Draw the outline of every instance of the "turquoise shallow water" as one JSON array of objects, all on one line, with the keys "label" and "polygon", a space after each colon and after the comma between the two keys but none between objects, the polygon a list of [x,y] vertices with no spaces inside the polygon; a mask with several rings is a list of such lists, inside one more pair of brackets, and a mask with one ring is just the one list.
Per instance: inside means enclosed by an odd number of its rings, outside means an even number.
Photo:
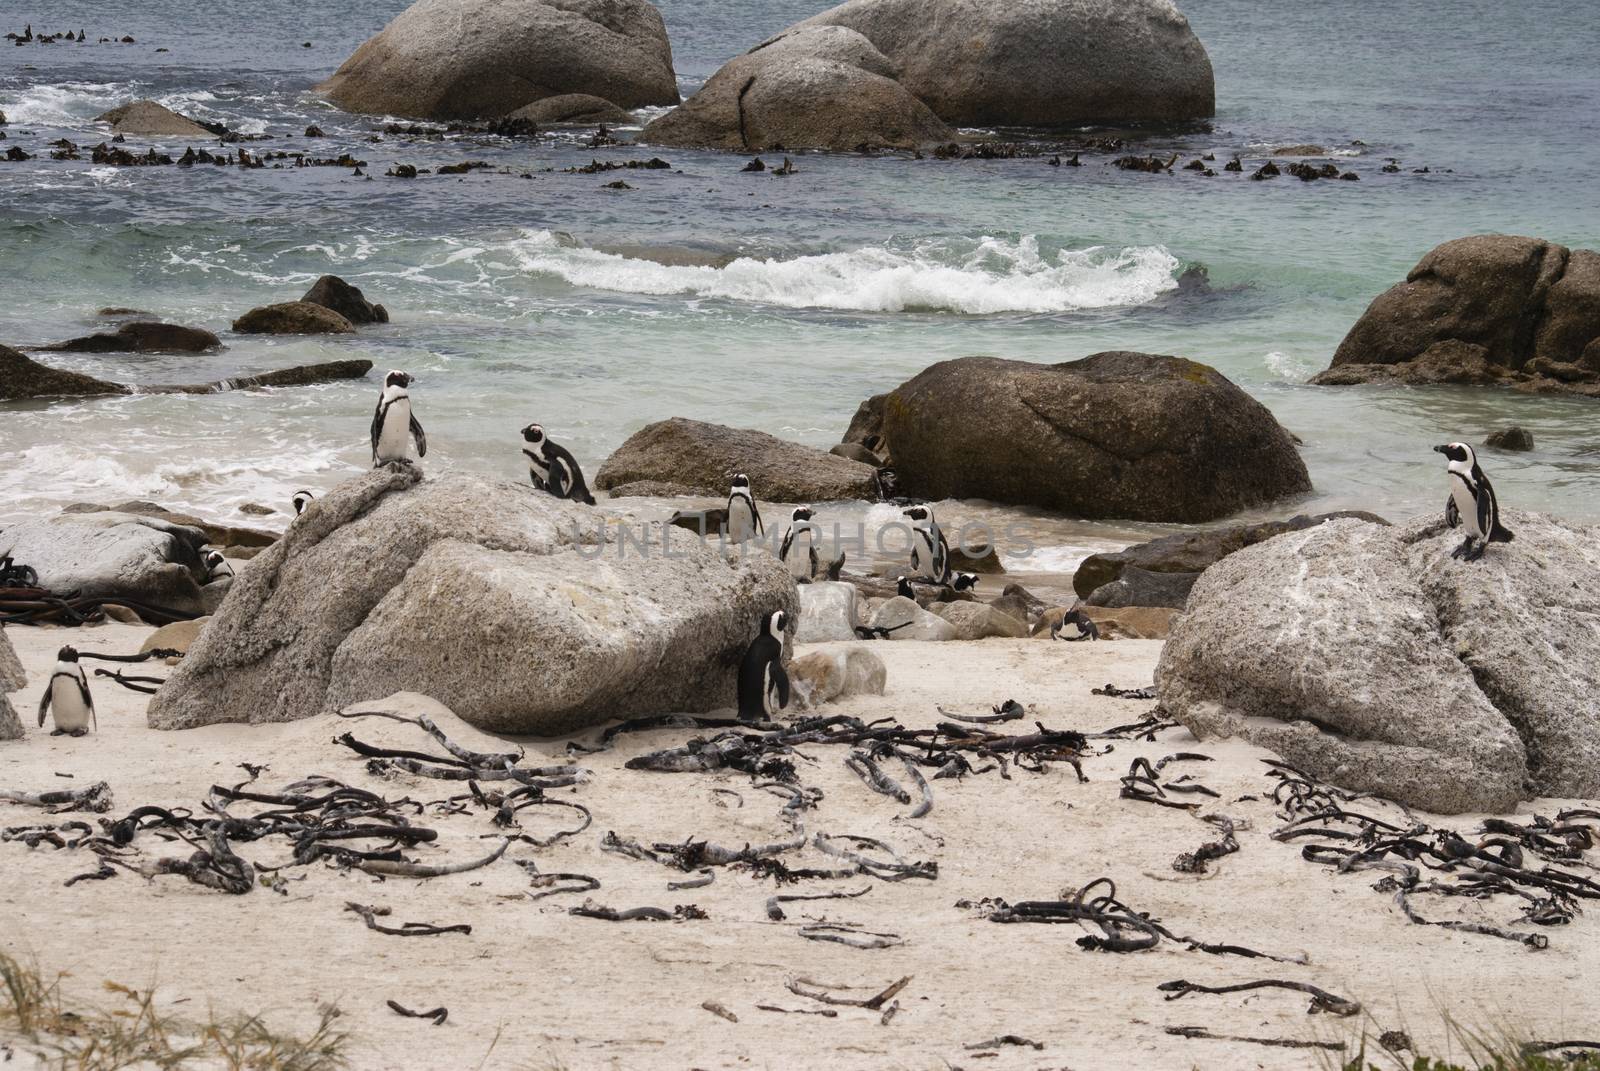
[{"label": "turquoise shallow water", "polygon": [[[364,182],[342,170],[112,169],[46,158],[0,165],[0,342],[25,346],[86,332],[98,306],[130,305],[219,331],[249,306],[294,297],[321,272],[339,272],[391,307],[396,322],[347,341],[229,339],[226,352],[205,358],[93,357],[61,362],[134,382],[189,380],[355,354],[417,374],[417,403],[439,463],[519,476],[514,429],[540,419],[591,468],[635,428],[672,414],[746,425],[825,446],[836,441],[858,402],[944,357],[982,353],[1053,362],[1116,347],[1179,354],[1215,364],[1302,436],[1317,493],[1283,508],[1366,508],[1397,517],[1435,508],[1445,486],[1428,446],[1516,421],[1535,431],[1537,452],[1484,457],[1505,503],[1594,519],[1600,439],[1593,403],[1468,390],[1344,390],[1304,386],[1367,304],[1438,241],[1494,230],[1600,246],[1598,19],[1580,2],[1293,5],[1194,0],[1184,6],[1217,69],[1218,117],[1206,127],[1125,132],[1140,151],[1247,155],[1306,141],[1341,151],[1361,183],[1128,174],[1093,153],[1076,170],[1033,159],[955,162],[804,154],[791,178],[740,175],[741,158],[665,151],[671,170],[626,173],[632,192],[601,189],[613,176],[562,173],[592,159],[643,159],[652,151],[584,145],[585,131],[540,141],[372,139],[379,122],[330,110],[308,90],[403,3],[214,4],[198,19],[189,5],[163,0],[110,16],[100,4],[30,0],[0,17],[41,30],[83,26],[90,38],[133,33],[138,44],[0,48],[0,108],[11,117],[8,143],[35,151],[58,136],[93,145],[92,115],[137,95],[277,139],[250,148],[354,152],[379,176],[392,164],[485,160],[511,173]],[[0,519],[72,499],[141,496],[218,512],[333,482],[362,465],[376,382],[307,390],[0,407]],[[686,94],[727,58],[816,8],[792,2],[719,3],[663,2]],[[1123,527],[1060,524],[1064,543],[1122,537]],[[1178,290],[1177,276],[1196,264],[1208,271],[1209,290]],[[331,136],[313,144],[297,135],[313,120]],[[1401,174],[1379,172],[1387,156],[1403,161]]]}]

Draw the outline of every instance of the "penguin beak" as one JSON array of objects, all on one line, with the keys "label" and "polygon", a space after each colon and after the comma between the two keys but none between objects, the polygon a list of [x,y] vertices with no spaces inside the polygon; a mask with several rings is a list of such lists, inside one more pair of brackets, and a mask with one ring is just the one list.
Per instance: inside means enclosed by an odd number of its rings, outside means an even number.
[{"label": "penguin beak", "polygon": [[1439,445],[1432,448],[1433,452],[1444,454],[1446,451],[1447,447],[1443,445]]}]

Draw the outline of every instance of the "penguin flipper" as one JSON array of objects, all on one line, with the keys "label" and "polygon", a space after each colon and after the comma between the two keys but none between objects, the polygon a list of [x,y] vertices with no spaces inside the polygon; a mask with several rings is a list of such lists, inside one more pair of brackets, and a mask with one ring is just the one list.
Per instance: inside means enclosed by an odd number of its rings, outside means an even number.
[{"label": "penguin flipper", "polygon": [[786,532],[780,547],[779,554],[780,561],[787,562],[788,557],[793,545],[795,534],[795,529],[792,525]]},{"label": "penguin flipper", "polygon": [[1477,500],[1480,531],[1487,533],[1486,542],[1511,542],[1514,538],[1514,533],[1501,527],[1496,495],[1486,475],[1480,479],[1480,493]]},{"label": "penguin flipper", "polygon": [[1447,497],[1447,502],[1445,512],[1445,520],[1448,527],[1453,528],[1460,526],[1460,516],[1453,494]]},{"label": "penguin flipper", "polygon": [[377,466],[378,456],[378,446],[382,428],[384,409],[384,404],[381,399],[375,410],[370,432],[370,439],[373,465]]},{"label": "penguin flipper", "polygon": [[817,551],[814,544],[809,548],[809,569],[808,576],[814,578],[818,570],[819,559]]},{"label": "penguin flipper", "polygon": [[790,700],[790,684],[788,676],[780,661],[775,661],[772,667],[772,680],[778,691],[778,702],[780,709],[787,708]]},{"label": "penguin flipper", "polygon": [[46,686],[38,708],[38,725],[41,729],[44,725],[51,702],[54,680],[53,676]]},{"label": "penguin flipper", "polygon": [[413,413],[409,419],[409,429],[415,440],[419,457],[424,457],[427,452],[427,441],[425,432]]}]

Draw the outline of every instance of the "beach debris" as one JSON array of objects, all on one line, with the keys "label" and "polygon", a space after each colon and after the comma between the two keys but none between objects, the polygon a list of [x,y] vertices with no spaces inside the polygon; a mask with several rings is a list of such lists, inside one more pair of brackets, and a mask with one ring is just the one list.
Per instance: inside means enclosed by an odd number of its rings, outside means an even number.
[{"label": "beach debris", "polygon": [[[1469,898],[1480,903],[1502,894],[1524,900],[1524,913],[1514,921],[1549,927],[1569,923],[1578,911],[1579,901],[1600,899],[1600,882],[1556,864],[1588,865],[1584,856],[1600,839],[1600,811],[1581,809],[1560,810],[1553,819],[1536,815],[1526,824],[1502,818],[1483,818],[1475,843],[1451,829],[1429,826],[1401,805],[1325,785],[1288,763],[1263,759],[1277,783],[1271,796],[1285,824],[1269,835],[1279,842],[1313,840],[1300,849],[1303,860],[1332,866],[1340,873],[1379,870],[1387,874],[1373,885],[1374,891],[1392,894],[1397,907],[1413,923],[1514,941],[1536,951],[1548,947],[1549,938],[1541,933],[1460,920],[1436,920],[1423,917],[1412,902],[1418,894]],[[1402,812],[1391,819],[1370,812],[1389,805]],[[1348,806],[1363,798],[1371,803],[1358,812]],[[1525,865],[1530,855],[1543,862],[1536,870]],[[1425,870],[1439,876],[1422,880]]]},{"label": "beach debris", "polygon": [[1002,703],[991,708],[991,713],[986,715],[961,715],[947,711],[942,707],[935,707],[939,714],[952,720],[972,724],[989,724],[1021,719],[1026,713],[1023,705],[1012,699],[1007,699]]},{"label": "beach debris", "polygon": [[859,897],[869,892],[873,886],[867,885],[854,892],[843,891],[815,894],[781,894],[770,897],[766,903],[766,914],[771,921],[782,921],[787,917],[781,906],[785,903],[837,899],[849,899]]},{"label": "beach debris", "polygon": [[701,1003],[701,1008],[727,1021],[734,1023],[739,1023],[738,1016],[720,1003],[710,1000]]},{"label": "beach debris", "polygon": [[1102,687],[1092,689],[1090,694],[1106,697],[1139,700],[1153,700],[1157,698],[1156,689],[1152,686],[1136,688],[1124,688],[1108,683]]},{"label": "beach debris", "polygon": [[836,1018],[838,1013],[832,1009],[819,1009],[787,1008],[770,1004],[757,1004],[756,1007],[760,1010],[782,1013],[812,1015],[829,1018]]},{"label": "beach debris", "polygon": [[115,799],[108,782],[100,781],[82,789],[70,789],[52,790],[36,793],[14,790],[0,789],[0,801],[50,809],[50,813],[62,813],[78,811],[93,813],[107,813],[112,807]]},{"label": "beach debris", "polygon": [[159,687],[166,682],[166,678],[160,677],[125,675],[120,671],[113,671],[100,668],[95,668],[94,676],[108,678],[127,689],[144,694],[155,694]]},{"label": "beach debris", "polygon": [[1166,1034],[1185,1038],[1230,1041],[1276,1047],[1300,1049],[1316,1049],[1330,1051],[1344,1051],[1347,1047],[1345,1042],[1325,1042],[1296,1039],[1272,1038],[1263,1038],[1235,1035],[1219,1035],[1199,1026],[1169,1026],[1164,1028]]},{"label": "beach debris", "polygon": [[524,869],[530,877],[530,886],[541,891],[527,894],[528,900],[536,900],[555,895],[592,891],[600,888],[601,884],[597,878],[577,873],[563,872],[542,873],[538,870],[537,863],[533,860],[513,860],[514,864]]},{"label": "beach debris", "polygon": [[675,905],[670,911],[660,908],[648,906],[619,910],[598,904],[587,898],[583,904],[567,909],[570,915],[615,922],[634,921],[670,921],[703,920],[709,918],[707,913],[695,905]]},{"label": "beach debris", "polygon": [[1196,851],[1179,854],[1172,863],[1173,870],[1184,873],[1205,873],[1207,863],[1239,851],[1239,845],[1235,833],[1235,824],[1233,820],[1223,815],[1196,816],[1201,820],[1217,826],[1223,832],[1220,840],[1203,843]]},{"label": "beach debris", "polygon": [[437,1026],[443,1025],[447,1021],[449,1013],[447,1008],[441,1007],[426,1011],[413,1011],[393,1000],[386,1000],[387,1006],[398,1015],[409,1018],[428,1019],[432,1021],[432,1025]]},{"label": "beach debris", "polygon": [[360,916],[368,929],[384,934],[404,937],[440,935],[458,933],[470,935],[473,928],[468,924],[461,924],[440,926],[431,924],[415,923],[404,923],[398,927],[385,926],[377,921],[377,917],[386,917],[392,914],[391,908],[364,905],[353,902],[346,902],[346,910]]},{"label": "beach debris", "polygon": [[1177,1000],[1193,993],[1212,994],[1225,994],[1265,988],[1281,988],[1309,994],[1312,998],[1307,1014],[1323,1012],[1342,1017],[1349,1017],[1359,1014],[1362,1006],[1359,1002],[1337,996],[1308,983],[1271,979],[1212,987],[1183,980],[1177,980],[1158,984],[1157,989],[1167,994],[1166,1000]]},{"label": "beach debris", "polygon": [[800,927],[798,932],[800,936],[809,940],[836,943],[859,949],[879,949],[897,946],[905,943],[904,938],[898,934],[870,931],[842,924],[818,923]]},{"label": "beach debris", "polygon": [[590,164],[577,167],[566,168],[563,173],[576,174],[595,174],[618,170],[669,170],[673,166],[668,162],[657,157],[652,157],[647,160],[607,161],[592,160]]},{"label": "beach debris", "polygon": [[1219,794],[1211,789],[1191,781],[1189,775],[1162,785],[1159,780],[1160,772],[1171,763],[1186,761],[1212,761],[1211,756],[1198,753],[1181,752],[1163,757],[1153,765],[1147,758],[1140,756],[1133,759],[1128,773],[1122,776],[1120,797],[1177,809],[1198,810],[1202,804],[1177,801],[1166,798],[1169,792],[1198,793],[1216,798]]},{"label": "beach debris", "polygon": [[829,989],[841,989],[850,987],[824,985],[807,978],[797,978],[786,982],[786,988],[796,995],[831,1005],[856,1007],[874,1011],[880,1010],[912,981],[914,976],[908,975],[890,984],[874,995],[864,999],[837,996],[829,993]]},{"label": "beach debris", "polygon": [[1118,157],[1112,161],[1113,166],[1123,170],[1150,173],[1162,173],[1170,171],[1180,155],[1174,151],[1171,156],[1164,160],[1153,155],[1143,156],[1133,155]]},{"label": "beach debris", "polygon": [[1006,1034],[982,1042],[970,1044],[965,1046],[966,1051],[995,1050],[1005,1047],[1011,1047],[1030,1048],[1036,1051],[1042,1051],[1045,1047],[1044,1043],[1035,1041],[1015,1034]]}]

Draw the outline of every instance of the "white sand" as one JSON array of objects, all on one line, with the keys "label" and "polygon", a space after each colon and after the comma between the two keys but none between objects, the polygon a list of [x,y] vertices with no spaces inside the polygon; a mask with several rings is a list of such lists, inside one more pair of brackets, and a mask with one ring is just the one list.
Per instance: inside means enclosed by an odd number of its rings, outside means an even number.
[{"label": "white sand", "polygon": [[[567,915],[581,895],[526,901],[527,876],[510,862],[423,883],[312,867],[291,868],[287,897],[263,888],[235,898],[167,876],[148,882],[131,874],[63,889],[62,880],[95,867],[87,854],[0,843],[0,948],[63,972],[72,998],[104,1003],[103,980],[159,987],[164,1004],[185,1015],[257,1011],[278,1029],[309,1030],[320,1002],[337,1002],[358,1068],[800,1068],[1296,1068],[1334,1065],[1319,1053],[1166,1036],[1164,1026],[1201,1025],[1221,1034],[1344,1041],[1398,1027],[1443,1053],[1442,1010],[1479,1027],[1513,1024],[1546,1039],[1593,1036],[1600,1021],[1600,912],[1549,932],[1551,948],[1537,953],[1498,939],[1410,925],[1368,874],[1339,876],[1301,860],[1298,845],[1273,842],[1271,802],[1237,797],[1270,793],[1259,750],[1233,742],[1199,745],[1182,729],[1085,761],[1086,785],[1068,767],[934,782],[935,808],[923,821],[900,820],[908,809],[867,791],[843,766],[844,748],[810,747],[800,776],[827,793],[807,831],[873,835],[941,868],[937,882],[810,882],[783,892],[872,887],[861,899],[789,905],[789,920],[769,923],[763,909],[773,884],[722,868],[710,888],[667,892],[679,873],[598,851],[605,830],[648,843],[704,836],[728,846],[785,839],[778,801],[739,775],[652,774],[621,769],[627,757],[680,743],[690,734],[674,730],[622,737],[616,750],[584,759],[595,780],[559,795],[588,804],[596,821],[581,837],[545,850],[517,844],[509,856],[600,878],[596,902],[620,908],[698,903],[709,921],[615,924]],[[260,783],[273,790],[314,772],[395,796],[434,801],[459,790],[451,784],[404,777],[383,784],[332,737],[348,728],[362,739],[431,751],[423,734],[395,722],[320,720],[163,733],[144,728],[144,697],[97,680],[100,734],[76,741],[32,731],[32,713],[57,645],[132,652],[147,630],[109,625],[90,630],[9,629],[32,680],[13,700],[31,730],[25,741],[0,745],[0,787],[42,790],[109,780],[117,794],[114,818],[141,804],[197,807],[210,784],[243,781],[238,762],[270,764]],[[827,708],[921,726],[936,721],[935,705],[969,713],[1015,697],[1049,727],[1092,730],[1137,720],[1152,704],[1091,697],[1090,686],[1148,684],[1160,644],[988,641],[972,644],[875,643],[889,668],[889,695]],[[1049,899],[1107,875],[1125,901],[1185,935],[1311,957],[1309,967],[1200,954],[1171,945],[1127,956],[1079,950],[1077,926],[997,925],[954,905],[965,898]],[[1211,809],[1251,821],[1240,850],[1199,879],[1172,871],[1171,860],[1216,832],[1186,813],[1118,799],[1118,778],[1133,757],[1196,749],[1217,760],[1180,767],[1222,794]],[[1164,1002],[1156,984],[1181,977],[1214,985],[1274,977],[1308,981],[1366,1004],[1360,1020],[1307,1015],[1301,994],[1271,990]],[[841,1007],[835,1019],[760,1011],[757,1003],[820,1009],[783,986],[794,977],[861,986],[863,995],[912,974],[889,1026],[875,1012]],[[457,862],[482,852],[494,827],[479,810],[467,816],[421,818],[442,836],[413,857]],[[801,939],[798,925],[822,917],[904,935],[902,947],[863,951]],[[401,939],[367,931],[345,901],[393,906],[395,922],[471,923],[473,934]],[[1510,923],[1519,908],[1506,897],[1483,904],[1418,898],[1431,915]],[[1045,1043],[986,1058],[964,1047],[1006,1033]],[[384,1000],[451,1011],[444,1027],[394,1016]],[[52,821],[36,809],[0,802],[0,827]],[[254,862],[277,863],[288,854],[278,842],[240,848]],[[183,854],[148,834],[137,841],[146,859]],[[560,743],[528,741],[529,762],[563,757]],[[547,832],[570,811],[547,817],[533,809],[529,831]],[[787,857],[791,865],[834,865],[815,849]],[[720,807],[711,787],[737,790],[744,806]],[[467,747],[494,746],[464,726],[452,730]],[[737,1024],[701,1009],[706,1000],[727,1006]],[[1557,800],[1523,808],[1553,815]]]}]

